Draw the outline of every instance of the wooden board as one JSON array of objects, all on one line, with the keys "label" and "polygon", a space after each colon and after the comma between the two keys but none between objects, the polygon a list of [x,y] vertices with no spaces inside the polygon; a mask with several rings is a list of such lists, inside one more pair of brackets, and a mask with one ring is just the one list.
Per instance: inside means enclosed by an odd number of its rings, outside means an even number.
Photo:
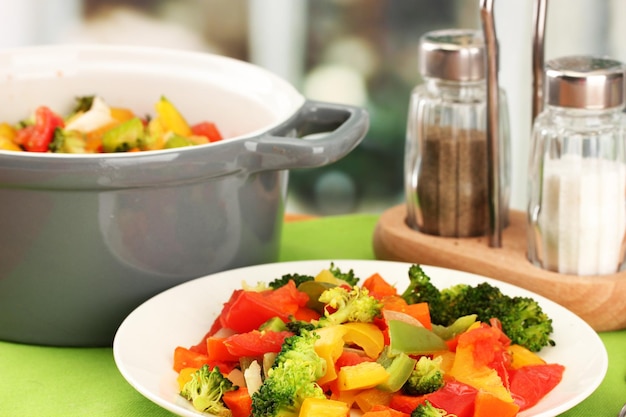
[{"label": "wooden board", "polygon": [[565,275],[541,269],[529,262],[526,256],[526,213],[518,211],[510,211],[510,225],[502,231],[502,248],[491,248],[488,243],[488,236],[472,238],[446,238],[424,234],[410,228],[405,224],[406,210],[405,205],[399,205],[389,209],[382,214],[375,228],[373,239],[374,253],[378,259],[409,262],[442,267],[474,273],[516,285],[544,296],[562,305],[578,315],[597,331],[606,331],[626,328],[626,271],[610,275],[586,276]]}]

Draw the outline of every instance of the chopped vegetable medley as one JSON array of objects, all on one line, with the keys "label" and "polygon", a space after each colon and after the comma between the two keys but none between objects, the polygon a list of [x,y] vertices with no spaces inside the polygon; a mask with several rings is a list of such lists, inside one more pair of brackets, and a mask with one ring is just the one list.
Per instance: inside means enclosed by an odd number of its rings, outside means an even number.
[{"label": "chopped vegetable medley", "polygon": [[190,125],[171,101],[163,96],[155,103],[155,117],[138,115],[129,109],[109,106],[100,96],[77,97],[75,108],[65,118],[46,106],[39,106],[31,116],[13,125],[6,122],[0,123],[0,150],[63,153],[102,153],[156,150],[204,144],[221,140],[223,136],[212,121],[203,121]]},{"label": "chopped vegetable medley", "polygon": [[[221,416],[244,417],[344,417],[356,409],[365,417],[399,417],[442,416],[473,417],[514,416],[536,404],[560,382],[565,368],[561,364],[547,363],[536,352],[511,340],[497,316],[481,321],[477,318],[483,311],[457,317],[447,326],[432,323],[429,302],[422,298],[416,303],[376,272],[361,283],[351,270],[346,274],[332,264],[315,276],[289,274],[270,282],[234,291],[211,328],[198,344],[188,347],[178,346],[174,352],[173,368],[178,374],[179,394],[190,400],[197,410]],[[413,265],[409,274],[411,282],[408,293],[416,294],[416,276],[424,285],[425,275],[418,265]],[[442,309],[440,297],[434,301]]]}]

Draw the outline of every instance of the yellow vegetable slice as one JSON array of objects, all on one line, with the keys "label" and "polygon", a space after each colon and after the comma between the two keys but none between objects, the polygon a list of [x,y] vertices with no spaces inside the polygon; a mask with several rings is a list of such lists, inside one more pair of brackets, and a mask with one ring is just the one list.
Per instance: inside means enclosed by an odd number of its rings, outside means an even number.
[{"label": "yellow vegetable slice", "polygon": [[197,368],[187,367],[189,368],[183,368],[179,373],[179,374],[177,378],[177,382],[179,386],[179,391],[181,391],[186,383],[191,380],[192,375],[197,371]]},{"label": "yellow vegetable slice", "polygon": [[298,417],[346,417],[349,412],[349,408],[347,404],[343,402],[328,399],[312,398],[306,398],[302,404]]},{"label": "yellow vegetable slice", "polygon": [[384,346],[384,337],[382,331],[375,325],[371,323],[358,323],[346,323],[342,325],[346,331],[343,340],[348,344],[355,344],[363,349],[369,358],[376,359],[380,354]]},{"label": "yellow vegetable slice", "polygon": [[525,366],[534,365],[539,365],[547,363],[543,359],[536,354],[524,347],[519,345],[514,344],[509,346],[507,350],[511,353],[511,367],[514,369],[518,369]]},{"label": "yellow vegetable slice", "polygon": [[454,362],[448,374],[457,380],[489,393],[502,400],[508,402],[514,401],[509,391],[504,386],[502,381],[497,372],[493,369],[485,365],[479,366],[475,366],[473,348],[470,346],[464,348],[459,347],[456,352]]},{"label": "yellow vegetable slice", "polygon": [[171,131],[178,135],[187,137],[192,135],[192,131],[187,122],[174,105],[166,98],[163,95],[160,100],[156,103],[155,108],[159,119],[166,131]]},{"label": "yellow vegetable slice", "polygon": [[363,362],[353,366],[345,366],[341,368],[338,374],[338,386],[339,390],[345,390],[366,389],[375,387],[375,386],[384,382],[389,378],[389,374],[382,365],[376,362]]},{"label": "yellow vegetable slice", "polygon": [[343,351],[344,343],[344,337],[346,330],[342,325],[335,325],[315,330],[315,333],[320,337],[315,341],[314,349],[319,356],[326,361],[326,374],[316,381],[321,385],[334,380],[337,378],[337,373],[335,367],[335,363]]},{"label": "yellow vegetable slice", "polygon": [[344,284],[344,282],[336,278],[329,269],[325,269],[317,273],[319,274],[315,276],[314,281],[318,282],[322,282],[329,283],[335,285],[340,285]]},{"label": "yellow vegetable slice", "polygon": [[22,151],[22,149],[16,144],[13,141],[16,135],[16,131],[12,126],[7,123],[0,123],[0,149],[5,150]]}]

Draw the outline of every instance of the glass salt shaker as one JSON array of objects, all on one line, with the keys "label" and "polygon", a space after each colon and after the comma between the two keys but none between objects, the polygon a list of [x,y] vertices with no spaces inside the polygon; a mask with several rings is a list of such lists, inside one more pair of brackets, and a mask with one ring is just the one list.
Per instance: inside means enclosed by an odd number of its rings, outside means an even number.
[{"label": "glass salt shaker", "polygon": [[532,263],[547,270],[574,275],[598,275],[615,273],[624,267],[624,240],[626,236],[626,170],[624,105],[625,69],[623,63],[611,59],[586,56],[568,56],[549,61],[545,70],[545,110],[537,116],[533,127],[530,166],[530,188],[528,210],[528,257]]},{"label": "glass salt shaker", "polygon": [[[419,68],[424,81],[412,91],[409,107],[405,151],[405,188],[407,211],[407,224],[412,228],[427,234],[448,237],[467,237],[485,235],[489,230],[489,214],[487,116],[486,48],[481,31],[460,29],[448,29],[426,33],[421,37],[419,48]],[[504,91],[500,90],[499,127],[501,217],[505,223],[509,209],[510,179],[508,113]]]}]

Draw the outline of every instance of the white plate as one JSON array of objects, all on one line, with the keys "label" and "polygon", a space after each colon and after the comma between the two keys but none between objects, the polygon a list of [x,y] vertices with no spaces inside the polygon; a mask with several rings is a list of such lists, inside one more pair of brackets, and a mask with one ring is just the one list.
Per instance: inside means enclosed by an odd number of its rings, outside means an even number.
[{"label": "white plate", "polygon": [[[175,372],[172,368],[174,350],[177,345],[188,347],[197,343],[208,330],[234,289],[241,288],[242,281],[252,284],[262,281],[267,282],[288,273],[315,274],[330,265],[331,260],[318,260],[266,264],[227,271],[190,281],[170,289],[148,300],[129,315],[119,328],[113,344],[114,359],[121,374],[137,391],[158,405],[180,416],[195,417],[206,415],[198,412],[178,394]],[[520,413],[518,417],[551,417],[562,413],[584,400],[597,388],[604,378],[608,364],[607,352],[601,340],[593,329],[577,316],[563,307],[545,298],[515,286],[469,273],[434,267],[424,266],[424,270],[438,287],[442,288],[459,283],[474,285],[485,281],[497,286],[506,294],[532,297],[538,300],[544,311],[553,319],[555,347],[544,348],[540,355],[548,362],[558,362],[566,367],[562,382],[534,407]],[[401,291],[408,285],[408,263],[382,261],[338,260],[333,262],[344,271],[351,269],[363,280],[373,273],[378,272]]]}]

